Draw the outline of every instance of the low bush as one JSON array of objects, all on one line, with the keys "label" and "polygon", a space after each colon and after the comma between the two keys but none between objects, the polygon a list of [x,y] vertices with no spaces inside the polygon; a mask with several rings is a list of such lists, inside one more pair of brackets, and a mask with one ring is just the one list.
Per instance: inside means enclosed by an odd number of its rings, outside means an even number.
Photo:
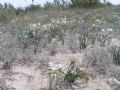
[{"label": "low bush", "polygon": [[112,47],[112,50],[113,60],[115,64],[120,65],[120,47]]},{"label": "low bush", "polygon": [[0,7],[0,22],[5,23],[9,23],[12,19],[16,17],[16,9],[14,8],[15,7],[10,4],[5,4],[5,5]]},{"label": "low bush", "polygon": [[7,61],[4,61],[3,65],[3,69],[10,69],[12,65],[12,62],[9,60],[5,60]]},{"label": "low bush", "polygon": [[44,9],[47,10],[55,8],[54,7],[53,3],[47,2],[44,4]]},{"label": "low bush", "polygon": [[[78,79],[85,80],[87,82],[89,78],[88,77],[87,73],[83,71],[80,70],[78,66],[80,64],[78,64],[76,59],[74,58],[72,58],[69,66],[68,67],[67,71],[63,71],[61,68],[56,70],[52,70],[50,69],[49,77],[50,76],[49,82],[50,80],[49,85],[49,90],[61,90],[64,88],[64,89],[69,87],[72,88],[72,84]],[[61,84],[63,86],[62,89],[61,88]],[[64,86],[67,85],[67,87]]]},{"label": "low bush", "polygon": [[85,49],[88,45],[89,40],[88,36],[84,35],[82,36],[80,36],[79,39],[80,45],[80,49]]},{"label": "low bush", "polygon": [[37,52],[38,46],[40,42],[43,37],[43,33],[42,30],[37,30],[33,31],[31,30],[27,30],[22,32],[18,35],[18,39],[19,41],[23,46],[25,50],[28,46],[29,48],[29,45],[34,45],[34,54],[38,53]]},{"label": "low bush", "polygon": [[106,72],[109,67],[112,63],[112,58],[111,53],[106,49],[108,48],[100,47],[93,47],[95,48],[88,49],[86,52],[85,57],[83,61],[84,63],[83,64],[89,69],[87,70],[92,70],[91,73],[104,74],[106,74]]},{"label": "low bush", "polygon": [[36,5],[32,4],[30,5],[25,8],[25,12],[32,12],[37,10],[42,9],[41,5]]},{"label": "low bush", "polygon": [[98,0],[71,0],[73,6],[76,7],[97,7],[101,5],[100,1]]}]

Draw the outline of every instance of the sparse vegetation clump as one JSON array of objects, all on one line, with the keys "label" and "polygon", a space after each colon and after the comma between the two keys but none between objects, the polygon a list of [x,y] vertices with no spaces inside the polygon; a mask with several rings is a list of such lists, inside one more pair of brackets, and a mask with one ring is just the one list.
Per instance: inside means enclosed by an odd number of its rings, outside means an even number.
[{"label": "sparse vegetation clump", "polygon": [[[71,0],[71,3],[64,0],[54,0],[54,2],[47,2],[44,6],[38,5],[31,5],[25,8],[14,8],[13,6],[6,4],[2,6],[0,4],[0,58],[0,70],[1,70],[0,74],[3,72],[6,78],[6,82],[7,86],[11,86],[12,90],[14,87],[16,90],[20,90],[17,88],[28,90],[32,89],[35,90],[41,90],[45,89],[50,90],[80,90],[84,89],[91,90],[96,90],[100,89],[103,90],[107,90],[105,87],[109,90],[115,88],[113,86],[109,87],[108,83],[109,79],[114,77],[119,83],[120,79],[120,44],[119,40],[120,32],[120,21],[119,8],[112,6],[106,6],[103,8],[101,8],[102,4],[97,0]],[[111,46],[116,43],[118,47],[113,47],[111,50]],[[95,85],[91,89],[91,83]],[[103,87],[103,85],[108,85],[108,86]],[[69,58],[73,56],[75,58]]]},{"label": "sparse vegetation clump", "polygon": [[74,82],[79,78],[80,79],[85,79],[87,81],[89,79],[87,74],[83,71],[80,70],[78,66],[80,64],[76,63],[79,62],[74,58],[72,58],[69,66],[67,71],[65,75],[65,79],[64,77],[65,81],[67,81],[67,82],[70,88]]},{"label": "sparse vegetation clump", "polygon": [[5,60],[7,61],[4,61],[3,65],[3,69],[7,69],[5,70],[10,69],[11,69],[12,63],[13,62],[9,60]]},{"label": "sparse vegetation clump", "polygon": [[98,6],[102,5],[99,0],[71,0],[73,6],[78,7],[100,7]]},{"label": "sparse vegetation clump", "polygon": [[92,71],[90,72],[92,73],[96,73],[96,72],[100,74],[106,74],[107,69],[109,68],[112,63],[112,57],[110,53],[107,49],[108,48],[100,47],[94,47],[96,48],[88,49],[86,52],[84,62],[85,66],[87,66],[89,70],[91,68],[94,70]]},{"label": "sparse vegetation clump", "polygon": [[26,30],[28,31],[23,31],[23,33],[22,33],[18,36],[18,40],[23,44],[23,48],[25,49],[31,45],[34,45],[34,50],[33,50],[36,55],[37,51],[37,50],[40,42],[43,37],[44,39],[43,34],[44,33],[40,30],[31,31],[33,30]]},{"label": "sparse vegetation clump", "polygon": [[[87,82],[89,78],[88,77],[87,73],[79,69],[78,65],[77,67],[78,63],[77,64],[78,61],[74,58],[73,58],[69,60],[71,60],[71,61],[68,67],[67,71],[63,71],[62,68],[54,70],[50,69],[49,77],[50,75],[49,84],[49,90],[54,90],[63,89],[67,88],[65,89],[71,88],[72,89],[73,82],[74,84],[77,79],[85,80]],[[65,86],[66,84],[67,86],[68,87]]]},{"label": "sparse vegetation clump", "polygon": [[112,50],[113,60],[115,64],[120,65],[120,47],[113,47]]},{"label": "sparse vegetation clump", "polygon": [[16,10],[13,5],[5,3],[6,4],[2,5],[0,3],[0,22],[5,23],[9,23],[15,16],[16,18]]}]

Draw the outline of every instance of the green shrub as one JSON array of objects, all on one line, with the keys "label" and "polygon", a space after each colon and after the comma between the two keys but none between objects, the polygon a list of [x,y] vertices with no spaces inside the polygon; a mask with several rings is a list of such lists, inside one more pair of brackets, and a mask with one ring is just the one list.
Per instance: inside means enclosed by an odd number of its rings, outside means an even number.
[{"label": "green shrub", "polygon": [[41,5],[36,5],[32,4],[30,5],[25,8],[25,12],[30,12],[35,11],[41,9]]},{"label": "green shrub", "polygon": [[53,3],[47,2],[44,4],[44,9],[47,10],[55,8],[54,7]]},{"label": "green shrub", "polygon": [[7,17],[4,11],[1,11],[0,16],[0,22],[4,23],[7,22]]},{"label": "green shrub", "polygon": [[[72,84],[78,79],[79,79],[83,80],[87,82],[88,80],[89,79],[87,74],[83,71],[82,71],[78,68],[78,64],[75,58],[72,58],[69,66],[68,67],[67,72],[63,71],[61,68],[59,69],[54,70],[50,69],[48,70],[50,71],[49,76],[50,77],[49,80],[49,90],[63,90],[65,89],[65,87],[61,89],[61,84],[63,84],[63,86],[66,85],[68,85],[66,86],[72,88]],[[59,89],[58,88],[59,86]]]},{"label": "green shrub", "polygon": [[50,27],[50,31],[49,29],[48,34],[49,44],[51,42],[53,38],[57,38],[58,40],[62,41],[62,44],[64,44],[64,30],[60,28],[62,27],[60,26],[53,26],[55,27]]},{"label": "green shrub", "polygon": [[67,71],[65,74],[65,78],[64,76],[65,81],[67,81],[68,85],[72,86],[70,85],[76,81],[76,79],[79,79],[77,78],[87,81],[88,80],[88,76],[85,72],[80,70],[78,66],[80,64],[78,64],[76,59],[75,58],[71,58],[71,61]]},{"label": "green shrub", "polygon": [[100,5],[100,4],[99,0],[71,0],[73,6],[78,7],[96,7]]},{"label": "green shrub", "polygon": [[77,69],[75,66],[76,63],[74,59],[73,61],[71,61],[70,65],[66,74],[65,75],[65,80],[70,84],[74,83],[75,81],[79,76],[79,74],[75,71],[77,70],[73,70],[76,68]]},{"label": "green shrub", "polygon": [[37,30],[33,31],[31,30],[27,30],[22,32],[18,35],[18,39],[21,44],[23,44],[24,49],[26,49],[26,48],[30,46],[28,45],[34,45],[34,54],[38,53],[37,52],[38,46],[42,38],[44,38],[43,35],[43,34],[42,30]]},{"label": "green shrub", "polygon": [[112,52],[114,63],[117,63],[115,64],[120,65],[120,47],[113,47],[112,50],[113,48]]},{"label": "green shrub", "polygon": [[9,60],[6,60],[3,64],[3,69],[10,69],[12,64],[13,63]]},{"label": "green shrub", "polygon": [[9,23],[12,19],[16,17],[16,9],[10,4],[5,4],[4,6],[0,6],[0,22],[5,23]]},{"label": "green shrub", "polygon": [[[79,49],[85,49],[88,45],[90,41],[90,35],[91,31],[88,31],[88,28],[85,22],[83,24],[83,21],[80,25],[76,26],[76,30],[75,28],[76,32],[73,33],[75,33],[79,36],[77,38],[79,42]],[[74,38],[76,41],[75,37]]]},{"label": "green shrub", "polygon": [[17,14],[15,15],[19,15],[24,13],[26,11],[24,9],[19,7],[20,8],[17,8],[15,13]]}]

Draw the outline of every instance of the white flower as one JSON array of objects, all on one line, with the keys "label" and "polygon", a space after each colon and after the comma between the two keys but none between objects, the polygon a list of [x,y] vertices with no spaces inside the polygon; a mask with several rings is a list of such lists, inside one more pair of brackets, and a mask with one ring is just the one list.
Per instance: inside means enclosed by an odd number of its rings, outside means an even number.
[{"label": "white flower", "polygon": [[93,24],[92,23],[92,27],[95,27],[97,25]]},{"label": "white flower", "polygon": [[33,24],[33,27],[37,27],[37,25],[35,24]]},{"label": "white flower", "polygon": [[39,26],[42,24],[40,23],[36,24]]},{"label": "white flower", "polygon": [[98,19],[95,21],[98,22],[100,25],[102,22],[102,21]]},{"label": "white flower", "polygon": [[26,34],[24,37],[25,39],[29,37],[27,36]]},{"label": "white flower", "polygon": [[97,19],[96,20],[97,22],[101,22],[101,20]]},{"label": "white flower", "polygon": [[47,25],[44,24],[42,27],[43,29],[47,29]]},{"label": "white flower", "polygon": [[65,18],[63,18],[61,22],[61,23],[66,24],[67,24],[67,19]]},{"label": "white flower", "polygon": [[102,32],[106,31],[104,30],[106,29],[102,29]]},{"label": "white flower", "polygon": [[55,22],[58,24],[60,24],[60,21],[58,20]]},{"label": "white flower", "polygon": [[49,27],[51,27],[52,26],[50,22],[49,24],[46,25]]},{"label": "white flower", "polygon": [[55,20],[53,19],[51,19],[51,23],[55,23]]},{"label": "white flower", "polygon": [[49,66],[53,66],[53,62],[49,62]]},{"label": "white flower", "polygon": [[56,66],[52,63],[54,62],[49,62],[49,65],[50,69],[55,70],[56,70]]},{"label": "white flower", "polygon": [[109,28],[108,31],[113,31],[113,29],[111,28]]}]

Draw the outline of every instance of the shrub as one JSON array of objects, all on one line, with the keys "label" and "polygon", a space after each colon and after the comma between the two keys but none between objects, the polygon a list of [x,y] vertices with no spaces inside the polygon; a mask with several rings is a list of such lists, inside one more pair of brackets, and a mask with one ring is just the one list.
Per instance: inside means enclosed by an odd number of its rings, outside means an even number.
[{"label": "shrub", "polygon": [[88,76],[87,73],[81,70],[80,71],[79,64],[79,63],[76,58],[72,58],[69,60],[71,60],[69,65],[68,68],[67,73],[66,71],[65,78],[63,79],[67,80],[67,81],[70,85],[76,81],[76,79],[80,78],[81,79],[87,81],[88,80]]},{"label": "shrub", "polygon": [[112,47],[112,52],[114,64],[115,63],[118,65],[120,65],[120,47]]},{"label": "shrub", "polygon": [[53,23],[53,26],[49,28],[51,29],[48,31],[48,39],[50,44],[52,40],[53,39],[55,38],[63,43],[61,44],[64,45],[64,36],[65,32],[64,34],[64,29],[61,29],[62,26],[58,25],[56,27]]},{"label": "shrub", "polygon": [[5,4],[5,5],[0,7],[0,22],[5,23],[9,23],[12,19],[16,17],[16,9],[10,4]]},{"label": "shrub", "polygon": [[7,17],[4,11],[1,11],[0,16],[0,22],[4,23],[7,22]]},{"label": "shrub", "polygon": [[101,5],[100,4],[99,0],[71,0],[73,6],[78,7],[93,7]]},{"label": "shrub", "polygon": [[85,49],[88,45],[89,40],[88,36],[84,35],[82,36],[80,36],[79,39],[80,45],[80,49]]},{"label": "shrub", "polygon": [[24,9],[19,7],[19,8],[16,9],[16,15],[19,15],[25,12],[25,10]]},{"label": "shrub", "polygon": [[30,5],[25,8],[25,12],[30,12],[35,11],[41,9],[41,5],[36,5],[32,4]]},{"label": "shrub", "polygon": [[54,7],[54,5],[52,3],[48,2],[47,1],[44,5],[44,9],[46,10],[55,8]]},{"label": "shrub", "polygon": [[112,88],[112,90],[119,90],[120,88],[120,82],[119,84],[120,80],[120,67],[113,64],[113,66],[112,64],[110,68],[108,68],[108,70],[107,74],[111,77],[112,77],[112,80],[110,80],[109,84]]},{"label": "shrub", "polygon": [[80,71],[77,65],[76,59],[74,58],[72,58],[70,64],[66,73],[64,79],[67,83],[67,87],[70,86],[68,87],[72,87],[72,82],[73,84],[76,80],[77,79],[80,77],[80,72],[78,71]]},{"label": "shrub", "polygon": [[69,49],[70,49],[72,53],[76,53],[77,47],[77,40],[76,36],[72,33],[68,33],[71,35],[69,35],[69,39],[67,40],[69,40],[68,45],[69,45]]},{"label": "shrub", "polygon": [[[71,44],[73,49],[76,48],[77,46],[76,47],[77,43],[79,44],[77,50],[79,47],[80,51],[81,49],[85,49],[89,44],[90,40],[90,35],[88,35],[92,32],[90,31],[89,33],[88,28],[85,22],[82,22],[74,28],[73,29],[70,33],[70,38],[72,41],[72,43]],[[73,43],[73,41],[74,41],[74,42]],[[78,42],[79,42],[80,43],[78,43]],[[74,45],[73,46],[73,44],[74,44]],[[73,47],[74,47],[75,48],[73,48]],[[75,50],[74,49],[74,51],[75,51]]]},{"label": "shrub", "polygon": [[54,0],[54,3],[57,8],[58,6],[60,10],[61,8],[64,9],[67,2],[68,1],[62,0]]},{"label": "shrub", "polygon": [[[72,88],[72,84],[78,79],[82,79],[83,80],[88,81],[88,76],[85,72],[80,70],[78,67],[79,64],[78,64],[76,59],[74,58],[72,58],[69,66],[68,67],[67,72],[63,71],[61,68],[56,70],[52,70],[50,69],[49,77],[50,76],[49,82],[50,80],[49,85],[49,90],[62,90],[60,86],[61,86],[62,83],[63,87],[65,85],[67,85],[67,89],[68,87]],[[64,88],[65,90],[65,87]]]},{"label": "shrub", "polygon": [[74,83],[77,77],[78,79],[79,75],[78,75],[75,69],[77,69],[76,62],[74,58],[73,57],[73,61],[72,59],[71,61],[66,74],[65,77],[66,80],[70,83]]},{"label": "shrub", "polygon": [[3,69],[10,69],[12,64],[13,63],[9,60],[6,60],[3,64]]},{"label": "shrub", "polygon": [[64,0],[53,0],[53,3],[47,1],[44,5],[44,9],[48,10],[49,9],[63,9],[68,6],[67,4],[68,2]]},{"label": "shrub", "polygon": [[107,49],[107,48],[100,47],[96,47],[94,48],[88,49],[86,52],[85,57],[83,61],[83,64],[89,69],[87,70],[92,70],[91,73],[105,74],[106,72],[106,71],[112,63],[112,57],[110,53]]},{"label": "shrub", "polygon": [[19,42],[23,44],[24,49],[26,49],[28,47],[28,43],[27,39],[28,37],[26,32],[21,32],[18,36],[18,38]]},{"label": "shrub", "polygon": [[5,23],[9,23],[12,19],[16,17],[16,9],[14,8],[9,8],[11,7],[7,8],[0,8],[0,22]]},{"label": "shrub", "polygon": [[21,32],[18,37],[19,42],[23,44],[25,50],[28,46],[29,48],[29,45],[34,45],[34,54],[38,53],[37,52],[38,46],[40,42],[43,37],[43,33],[42,30],[36,30],[34,31],[30,30],[26,30],[26,31]]}]

